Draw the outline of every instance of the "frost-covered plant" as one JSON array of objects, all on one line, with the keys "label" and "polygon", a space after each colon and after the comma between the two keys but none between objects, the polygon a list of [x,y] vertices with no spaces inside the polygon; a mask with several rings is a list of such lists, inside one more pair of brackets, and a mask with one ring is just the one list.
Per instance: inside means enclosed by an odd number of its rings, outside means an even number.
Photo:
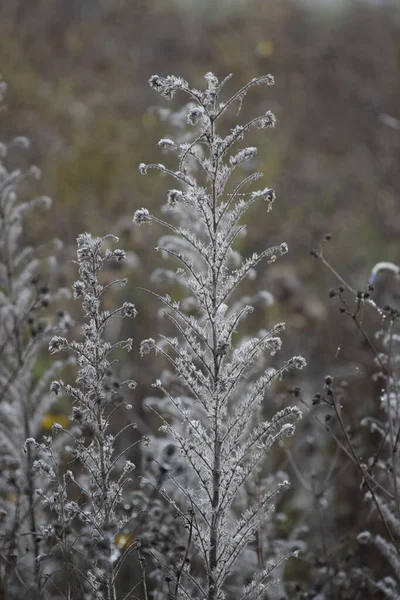
[{"label": "frost-covered plant", "polygon": [[[331,290],[330,297],[338,297],[341,303],[340,312],[351,317],[374,356],[374,365],[377,370],[372,379],[380,382],[382,391],[380,398],[382,410],[372,416],[364,416],[360,424],[367,427],[379,440],[373,455],[368,455],[347,427],[342,411],[343,386],[336,386],[331,376],[325,379],[324,394],[317,394],[312,403],[331,406],[344,439],[343,443],[335,436],[341,447],[355,465],[361,478],[361,486],[365,493],[365,499],[371,514],[376,514],[377,521],[373,523],[369,518],[368,528],[358,534],[358,543],[373,545],[392,568],[394,577],[382,576],[382,565],[374,571],[364,565],[352,566],[348,563],[344,569],[336,570],[336,576],[328,579],[325,590],[321,592],[321,599],[334,597],[353,598],[356,589],[376,595],[379,591],[382,597],[394,600],[400,598],[400,468],[398,455],[400,440],[400,310],[392,306],[380,307],[373,298],[375,284],[383,272],[396,277],[400,276],[400,267],[390,262],[379,262],[373,267],[366,291],[357,292],[323,259],[322,248],[318,251],[311,251],[315,258],[320,258],[340,281],[338,290]],[[372,341],[364,329],[363,321],[366,306],[379,316],[381,327],[375,334],[376,341]],[[345,288],[351,294],[354,304],[344,295]],[[381,351],[377,350],[377,343],[381,344]],[[379,534],[375,528],[376,522],[379,526]]]},{"label": "frost-covered plant", "polygon": [[[383,342],[384,351],[376,356],[376,365],[378,369],[375,377],[384,382],[381,400],[384,418],[379,420],[375,418],[364,418],[363,423],[382,438],[378,451],[369,461],[368,470],[379,482],[373,493],[369,489],[366,498],[375,509],[384,525],[384,535],[363,531],[358,538],[361,543],[373,543],[392,567],[395,580],[389,577],[382,579],[377,577],[376,587],[390,600],[400,597],[400,466],[399,462],[400,430],[400,309],[387,305],[380,313],[383,317],[382,328],[375,336]],[[372,284],[378,278],[381,272],[389,272],[397,278],[400,274],[400,267],[390,262],[380,262],[373,268],[371,278]]]},{"label": "frost-covered plant", "polygon": [[[59,311],[58,322],[46,316],[46,309],[57,294],[62,296],[62,290],[50,295],[50,286],[40,280],[55,260],[43,258],[43,248],[24,245],[24,216],[30,211],[40,207],[48,208],[51,203],[49,198],[41,197],[26,201],[20,199],[21,191],[31,177],[38,179],[41,173],[37,167],[32,167],[26,171],[10,167],[9,152],[19,148],[28,148],[29,142],[26,138],[18,137],[7,144],[0,142],[0,492],[0,551],[2,556],[0,575],[6,593],[15,598],[22,589],[32,591],[38,586],[38,572],[35,559],[39,553],[39,544],[36,533],[38,529],[38,519],[42,511],[35,495],[36,479],[32,471],[34,457],[30,448],[23,452],[25,438],[40,434],[44,415],[55,401],[48,391],[49,382],[61,371],[62,363],[58,360],[48,370],[40,364],[43,350],[52,335],[69,327],[71,323],[67,314]],[[0,80],[0,97],[6,85]]]},{"label": "frost-covered plant", "polygon": [[[257,191],[245,192],[246,187],[261,177],[260,173],[251,174],[239,180],[235,180],[236,169],[256,155],[256,148],[249,147],[233,152],[234,145],[242,141],[251,128],[265,129],[274,126],[275,118],[270,111],[232,129],[225,136],[217,126],[230,108],[240,107],[245,96],[253,86],[274,84],[271,75],[254,79],[226,101],[221,100],[222,89],[229,77],[221,82],[210,72],[205,77],[207,84],[205,92],[192,88],[181,78],[152,76],[150,86],[169,100],[177,92],[184,92],[190,99],[186,121],[198,130],[192,141],[182,143],[163,138],[159,144],[162,149],[175,152],[179,160],[177,171],[160,164],[140,165],[141,174],[152,167],[174,178],[181,186],[166,193],[171,219],[155,217],[145,207],[136,211],[133,221],[138,225],[153,223],[166,228],[169,233],[160,240],[159,251],[181,263],[176,271],[167,270],[166,277],[181,284],[187,294],[181,302],[155,293],[164,306],[166,315],[177,332],[177,337],[163,336],[158,344],[152,339],[143,340],[141,347],[142,355],[152,351],[161,354],[170,365],[175,376],[168,385],[166,376],[153,384],[162,397],[151,401],[152,409],[164,420],[161,428],[179,460],[174,468],[160,465],[170,476],[160,490],[187,531],[186,540],[171,565],[153,552],[165,573],[164,588],[158,598],[222,600],[227,597],[244,600],[266,599],[266,590],[273,580],[269,577],[292,551],[258,565],[251,560],[246,563],[242,558],[253,546],[255,536],[270,512],[280,493],[288,487],[288,480],[267,479],[264,469],[266,457],[273,444],[292,434],[301,414],[297,407],[286,407],[267,420],[263,415],[263,402],[268,388],[287,369],[304,367],[305,360],[297,355],[277,368],[268,367],[266,355],[273,355],[280,349],[283,324],[278,324],[268,331],[263,329],[254,336],[238,337],[238,328],[253,308],[234,296],[239,284],[253,275],[258,264],[264,260],[271,263],[288,251],[285,242],[242,260],[235,247],[238,238],[245,233],[244,216],[255,203],[264,201],[268,213],[275,198],[275,192],[267,187]],[[257,470],[258,493],[256,501],[249,503],[248,488]],[[246,584],[240,589],[229,585],[230,575]],[[242,573],[244,563],[250,568],[250,572]]]},{"label": "frost-covered plant", "polygon": [[[136,317],[136,309],[132,303],[126,302],[120,307],[111,311],[103,308],[103,294],[114,284],[125,285],[126,280],[117,280],[106,285],[101,283],[99,272],[107,261],[125,259],[125,252],[119,249],[102,251],[106,238],[113,237],[95,238],[86,232],[78,237],[77,262],[79,269],[79,279],[73,285],[74,297],[81,299],[84,312],[84,322],[81,341],[71,341],[57,334],[49,341],[50,354],[64,350],[75,354],[78,365],[76,385],[70,385],[61,380],[51,382],[51,390],[56,396],[63,394],[72,398],[71,428],[67,429],[54,422],[51,434],[40,441],[30,438],[25,443],[25,449],[34,448],[38,456],[33,465],[33,470],[49,482],[49,489],[44,488],[36,490],[43,505],[51,512],[49,522],[40,529],[46,548],[40,558],[43,573],[52,580],[55,590],[63,590],[64,597],[71,598],[78,588],[85,592],[85,598],[97,598],[115,600],[119,553],[116,539],[132,516],[131,506],[124,503],[123,492],[135,467],[126,455],[135,445],[135,441],[120,449],[121,435],[132,430],[136,426],[128,420],[117,432],[113,434],[113,420],[118,412],[132,408],[124,399],[121,389],[125,386],[134,389],[135,383],[131,380],[118,382],[111,367],[115,361],[112,356],[120,348],[131,351],[132,339],[110,343],[105,338],[105,331],[114,318]],[[53,450],[59,436],[67,443],[64,457]],[[68,571],[69,577],[65,580],[56,575],[60,567]],[[69,467],[67,471],[62,465],[67,459]]]}]

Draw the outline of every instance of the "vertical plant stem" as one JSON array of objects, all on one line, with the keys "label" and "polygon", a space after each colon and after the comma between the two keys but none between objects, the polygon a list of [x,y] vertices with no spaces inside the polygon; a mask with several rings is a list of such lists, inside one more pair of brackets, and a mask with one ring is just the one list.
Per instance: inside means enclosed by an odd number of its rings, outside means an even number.
[{"label": "vertical plant stem", "polygon": [[[214,600],[217,594],[215,576],[214,572],[217,566],[218,534],[218,529],[219,513],[218,513],[220,489],[220,473],[221,447],[222,443],[219,438],[218,421],[218,393],[217,389],[218,379],[218,369],[219,371],[217,352],[216,309],[217,284],[216,261],[217,252],[216,243],[217,232],[216,211],[217,196],[216,191],[216,180],[218,173],[218,157],[212,156],[214,170],[214,174],[212,182],[213,222],[212,236],[213,252],[213,257],[212,272],[213,276],[212,285],[212,322],[214,362],[213,387],[214,400],[213,404],[214,410],[214,420],[213,424],[214,434],[214,450],[212,475],[213,483],[212,508],[212,515],[210,531],[209,571],[208,576],[208,600]],[[212,149],[214,145],[215,125],[211,117],[209,117],[211,126],[210,147]]]}]

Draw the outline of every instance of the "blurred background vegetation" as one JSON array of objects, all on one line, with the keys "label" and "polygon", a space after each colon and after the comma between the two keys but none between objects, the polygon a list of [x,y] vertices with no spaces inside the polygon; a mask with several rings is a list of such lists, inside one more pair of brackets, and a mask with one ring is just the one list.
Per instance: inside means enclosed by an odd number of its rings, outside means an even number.
[{"label": "blurred background vegetation", "polygon": [[[73,264],[76,236],[85,229],[98,236],[113,232],[121,237],[120,246],[133,253],[126,273],[130,283],[123,293],[136,304],[140,314],[132,332],[136,341],[155,334],[156,305],[134,287],[152,287],[149,274],[160,262],[153,249],[161,232],[154,228],[133,228],[131,216],[142,205],[158,212],[169,183],[156,174],[141,178],[137,167],[140,162],[160,162],[157,140],[167,134],[173,138],[171,127],[155,110],[156,105],[171,108],[147,86],[151,74],[182,76],[200,88],[203,75],[210,70],[220,77],[233,72],[232,86],[239,87],[253,77],[272,72],[277,82],[273,88],[260,88],[246,98],[242,118],[270,109],[277,115],[277,127],[264,133],[256,132],[252,141],[259,149],[255,168],[264,172],[264,184],[275,188],[278,199],[271,214],[259,207],[250,214],[248,234],[241,250],[246,254],[286,240],[290,252],[276,264],[261,270],[249,289],[269,289],[278,302],[258,316],[254,326],[286,320],[285,355],[304,354],[309,365],[302,381],[283,381],[274,391],[273,401],[278,405],[292,383],[301,386],[308,401],[322,387],[325,374],[334,375],[348,387],[344,410],[348,424],[357,425],[364,414],[379,412],[378,391],[369,377],[375,369],[371,354],[351,321],[339,313],[337,303],[328,300],[328,292],[338,281],[309,253],[329,231],[333,237],[323,252],[332,265],[356,290],[365,289],[372,266],[381,259],[400,264],[400,3],[385,1],[199,0],[4,0],[0,2],[0,71],[8,85],[7,110],[0,113],[3,138],[26,134],[32,142],[26,161],[39,165],[44,173],[36,191],[53,197],[53,210],[32,216],[26,235],[33,241],[58,237],[64,242],[57,285],[70,285],[75,275]],[[342,533],[358,532],[363,517],[358,505],[363,498],[351,464],[343,477],[337,477],[334,495],[337,509],[326,526]],[[139,415],[143,396],[158,369],[143,368],[136,353],[130,366],[139,382],[136,399]],[[380,279],[374,294],[378,303],[399,303],[400,283],[390,277]],[[315,447],[307,450],[304,469],[328,469],[325,458],[316,459]],[[374,332],[380,322],[366,309],[364,323],[367,332]],[[290,472],[290,460],[277,458]],[[327,459],[335,454],[327,441]]]}]

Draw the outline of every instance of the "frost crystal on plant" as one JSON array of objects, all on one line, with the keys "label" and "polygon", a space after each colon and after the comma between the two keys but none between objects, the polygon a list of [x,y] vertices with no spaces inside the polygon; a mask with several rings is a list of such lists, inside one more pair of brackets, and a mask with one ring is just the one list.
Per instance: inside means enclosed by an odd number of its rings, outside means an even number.
[{"label": "frost crystal on plant", "polygon": [[[125,406],[121,394],[121,387],[135,388],[132,380],[119,382],[113,378],[111,355],[118,348],[131,350],[132,338],[112,344],[105,340],[105,329],[110,321],[118,316],[132,318],[138,314],[132,302],[126,302],[112,312],[102,309],[102,299],[105,286],[100,282],[99,273],[106,262],[113,260],[122,261],[126,255],[123,250],[102,249],[111,236],[96,238],[85,232],[77,238],[77,261],[80,279],[73,284],[74,296],[82,299],[85,321],[82,328],[83,336],[81,341],[70,341],[60,336],[53,336],[49,344],[50,353],[68,349],[76,355],[78,368],[75,387],[55,379],[49,388],[56,396],[62,392],[71,398],[73,405],[70,419],[74,426],[68,430],[58,423],[53,424],[50,437],[43,443],[27,440],[25,446],[28,452],[32,445],[40,457],[33,464],[33,471],[50,482],[40,493],[41,503],[49,510],[61,528],[59,533],[52,525],[43,535],[51,546],[59,548],[51,560],[65,560],[70,567],[83,571],[88,597],[116,600],[115,578],[117,574],[114,568],[120,553],[115,540],[130,518],[124,509],[123,495],[125,487],[135,467],[133,463],[125,458],[126,449],[122,450],[115,445],[117,436],[112,433],[112,416],[119,407]],[[63,474],[62,465],[55,452],[58,436],[68,439],[69,463],[75,468]],[[71,489],[78,489],[85,502],[80,506],[71,499]],[[136,426],[130,422],[123,430],[133,430]],[[50,558],[43,555],[40,562],[46,563]]]},{"label": "frost crystal on plant", "polygon": [[[221,82],[211,73],[206,73],[206,90],[190,89],[187,82],[179,78],[153,76],[149,84],[164,97],[171,98],[180,90],[189,96],[187,123],[198,128],[192,140],[183,144],[169,139],[161,139],[160,146],[177,154],[178,166],[176,172],[158,164],[139,166],[142,174],[153,168],[171,176],[181,187],[167,191],[167,205],[172,209],[170,222],[149,214],[145,208],[135,212],[134,220],[138,225],[149,220],[166,228],[167,233],[159,242],[159,249],[177,265],[176,271],[165,271],[165,280],[179,282],[185,290],[186,298],[178,303],[168,295],[158,297],[164,307],[166,316],[176,330],[178,337],[165,336],[157,343],[152,339],[142,341],[141,354],[146,354],[154,347],[173,368],[173,391],[159,379],[154,385],[165,397],[149,399],[148,404],[165,419],[161,427],[166,442],[159,450],[156,461],[168,477],[160,491],[188,533],[183,559],[157,555],[164,576],[159,585],[167,593],[174,589],[174,598],[204,598],[215,600],[225,598],[226,581],[231,572],[241,573],[241,562],[245,553],[254,552],[253,539],[270,512],[277,495],[288,486],[287,480],[261,475],[266,456],[273,443],[292,435],[302,413],[295,407],[286,407],[268,420],[263,417],[262,405],[269,386],[287,369],[305,367],[305,360],[296,356],[277,369],[267,368],[267,358],[280,350],[282,325],[242,339],[238,338],[237,330],[253,307],[234,301],[237,288],[246,277],[252,276],[260,261],[273,262],[289,250],[284,243],[241,259],[234,247],[239,236],[245,233],[243,220],[249,208],[260,199],[272,204],[276,194],[269,188],[248,192],[246,187],[259,178],[260,174],[251,175],[232,186],[231,177],[241,164],[255,158],[257,150],[254,146],[234,151],[234,146],[243,140],[251,127],[266,128],[275,125],[275,118],[270,111],[224,133],[220,123],[225,112],[242,104],[247,92],[255,85],[274,83],[271,75],[254,79],[225,102],[221,95],[225,80]],[[279,558],[255,573],[252,583],[237,591],[235,598],[246,600],[260,598],[285,556]],[[259,494],[257,501],[251,500],[246,491],[255,476],[258,480]],[[203,571],[191,571],[191,557],[197,555],[202,559]],[[157,269],[157,279],[161,279],[162,269]]]},{"label": "frost crystal on plant", "polygon": [[[50,380],[58,376],[64,364],[57,360],[47,369],[42,357],[52,337],[54,351],[63,347],[62,334],[71,322],[65,311],[58,318],[47,310],[51,300],[56,298],[44,280],[57,263],[55,257],[43,259],[43,249],[25,245],[26,235],[24,217],[29,211],[49,208],[52,202],[45,196],[27,200],[20,199],[25,196],[27,181],[40,178],[40,169],[35,167],[25,170],[12,167],[13,159],[8,156],[10,147],[19,151],[30,147],[27,138],[20,136],[7,143],[0,143],[0,469],[1,475],[0,500],[0,595],[17,598],[27,594],[37,597],[40,593],[42,571],[38,563],[40,552],[39,524],[46,517],[34,491],[43,483],[42,474],[53,472],[36,461],[36,436],[41,433],[43,417],[51,410],[56,398],[47,391]],[[6,87],[0,77],[0,101]],[[60,244],[52,242],[55,251]]]},{"label": "frost crystal on plant", "polygon": [[149,212],[147,209],[141,209],[136,211],[133,220],[137,225],[141,225],[142,224],[150,221],[150,217]]}]

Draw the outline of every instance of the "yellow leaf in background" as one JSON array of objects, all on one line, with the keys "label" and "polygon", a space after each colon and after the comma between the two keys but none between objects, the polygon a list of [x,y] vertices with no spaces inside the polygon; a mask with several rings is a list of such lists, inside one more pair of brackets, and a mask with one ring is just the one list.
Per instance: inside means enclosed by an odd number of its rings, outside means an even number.
[{"label": "yellow leaf in background", "polygon": [[117,535],[116,535],[114,540],[116,545],[119,549],[124,550],[130,547],[133,543],[135,539],[135,535],[133,533],[127,534],[122,533]]},{"label": "yellow leaf in background", "polygon": [[272,41],[268,41],[264,40],[258,43],[256,47],[256,52],[259,57],[263,58],[267,58],[271,56],[274,52],[275,49],[274,44]]},{"label": "yellow leaf in background", "polygon": [[49,412],[44,415],[42,422],[42,428],[48,430],[52,427],[55,422],[60,424],[62,427],[67,428],[70,423],[69,417],[64,414],[60,414],[54,413]]},{"label": "yellow leaf in background", "polygon": [[129,536],[126,534],[118,534],[115,538],[115,543],[118,548],[120,548],[120,549],[125,547],[129,539]]}]

